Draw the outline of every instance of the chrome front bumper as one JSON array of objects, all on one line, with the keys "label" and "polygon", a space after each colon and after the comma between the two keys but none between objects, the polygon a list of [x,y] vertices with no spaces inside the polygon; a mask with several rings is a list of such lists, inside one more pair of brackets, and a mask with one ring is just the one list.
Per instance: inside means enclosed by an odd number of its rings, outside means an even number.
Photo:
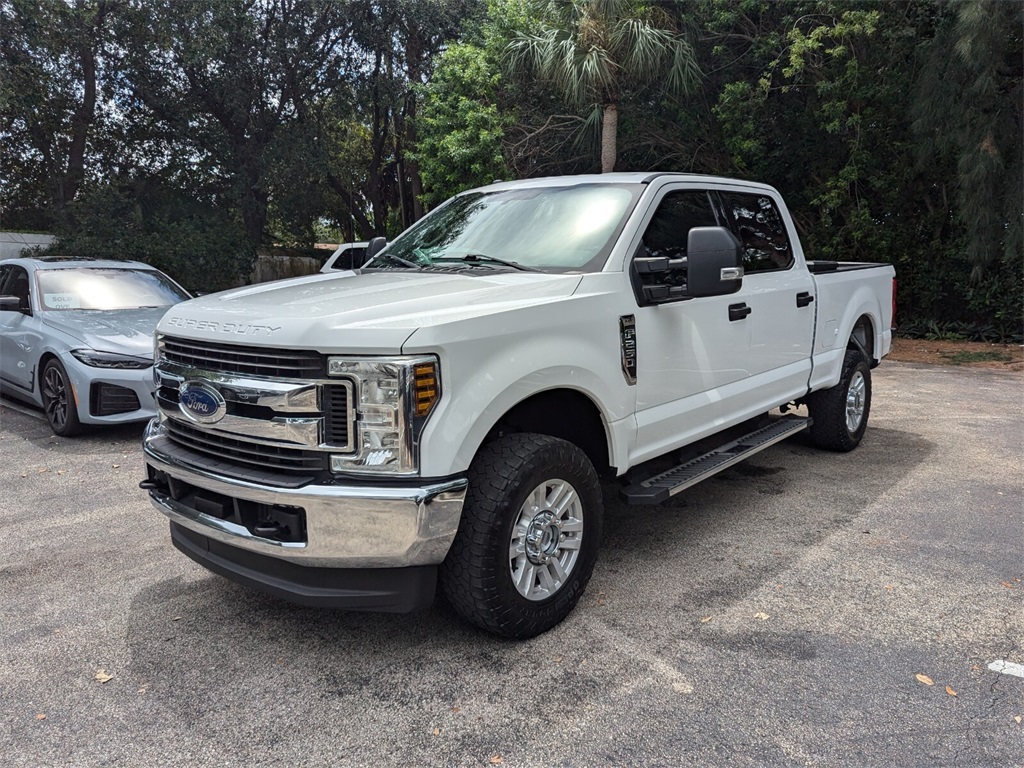
[{"label": "chrome front bumper", "polygon": [[438,564],[444,559],[457,531],[467,487],[466,479],[447,480],[415,487],[397,487],[330,485],[310,485],[297,489],[270,487],[213,474],[197,465],[185,464],[160,449],[168,441],[162,426],[154,419],[148,426],[143,439],[144,460],[154,470],[188,484],[223,496],[264,504],[300,507],[305,511],[306,542],[283,542],[257,536],[241,525],[214,517],[182,504],[160,489],[150,489],[152,505],[176,524],[227,545],[301,565],[324,568],[383,568]]}]

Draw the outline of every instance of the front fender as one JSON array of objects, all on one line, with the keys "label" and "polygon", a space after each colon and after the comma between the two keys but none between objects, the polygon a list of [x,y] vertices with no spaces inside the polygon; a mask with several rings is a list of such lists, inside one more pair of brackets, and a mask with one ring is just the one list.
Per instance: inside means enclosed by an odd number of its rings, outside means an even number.
[{"label": "front fender", "polygon": [[428,327],[416,332],[402,350],[407,353],[433,353],[441,357],[442,399],[425,428],[421,442],[421,474],[427,477],[448,476],[466,471],[487,434],[510,409],[530,396],[553,389],[571,389],[590,398],[600,413],[609,445],[609,462],[621,467],[635,433],[635,389],[629,386],[621,370],[618,315],[593,300],[572,300],[493,317],[477,318],[457,328],[447,325],[443,331]]}]

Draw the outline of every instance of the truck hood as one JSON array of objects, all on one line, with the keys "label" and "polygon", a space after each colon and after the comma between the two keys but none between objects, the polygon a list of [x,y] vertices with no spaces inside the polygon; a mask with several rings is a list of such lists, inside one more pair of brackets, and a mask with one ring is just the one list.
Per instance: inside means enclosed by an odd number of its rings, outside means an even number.
[{"label": "truck hood", "polygon": [[153,354],[153,336],[159,320],[169,308],[165,307],[112,310],[68,310],[39,312],[43,324],[68,336],[83,347],[115,353],[151,358]]},{"label": "truck hood", "polygon": [[393,271],[325,274],[261,284],[202,297],[173,306],[159,325],[160,333],[228,343],[265,344],[270,346],[336,352],[397,353],[410,335],[419,329],[549,302],[573,294],[583,276],[577,274],[510,273],[477,271],[472,274]]}]

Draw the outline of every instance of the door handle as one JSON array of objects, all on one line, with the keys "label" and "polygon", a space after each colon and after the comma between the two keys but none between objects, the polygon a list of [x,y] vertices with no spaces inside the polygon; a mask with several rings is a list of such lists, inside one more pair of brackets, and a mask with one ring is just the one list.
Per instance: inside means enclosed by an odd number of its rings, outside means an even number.
[{"label": "door handle", "polygon": [[752,309],[744,303],[729,305],[729,321],[735,321],[742,320],[752,312]]},{"label": "door handle", "polygon": [[814,301],[814,297],[808,292],[802,292],[797,294],[796,299],[796,303],[797,307],[803,307],[807,306]]}]

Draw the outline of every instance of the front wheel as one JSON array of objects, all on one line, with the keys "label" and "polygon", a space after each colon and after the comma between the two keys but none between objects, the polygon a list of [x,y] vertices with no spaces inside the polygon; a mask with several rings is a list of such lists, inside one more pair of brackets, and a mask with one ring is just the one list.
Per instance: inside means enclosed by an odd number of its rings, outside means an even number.
[{"label": "front wheel", "polygon": [[871,389],[870,366],[862,353],[856,350],[846,350],[840,382],[833,387],[812,393],[806,400],[809,414],[813,420],[810,430],[810,438],[813,444],[825,449],[840,452],[849,452],[859,445],[866,429],[871,406]]},{"label": "front wheel", "polygon": [[467,621],[496,634],[519,639],[531,638],[559,624],[572,610],[585,590],[595,564],[601,532],[603,508],[599,481],[591,463],[582,450],[569,442],[539,434],[515,434],[502,437],[483,447],[469,470],[469,489],[456,538],[440,570],[440,585],[448,601]]},{"label": "front wheel", "polygon": [[41,392],[46,418],[53,432],[59,436],[68,437],[79,434],[83,429],[78,417],[77,409],[69,378],[63,365],[57,359],[50,359],[43,368]]}]

